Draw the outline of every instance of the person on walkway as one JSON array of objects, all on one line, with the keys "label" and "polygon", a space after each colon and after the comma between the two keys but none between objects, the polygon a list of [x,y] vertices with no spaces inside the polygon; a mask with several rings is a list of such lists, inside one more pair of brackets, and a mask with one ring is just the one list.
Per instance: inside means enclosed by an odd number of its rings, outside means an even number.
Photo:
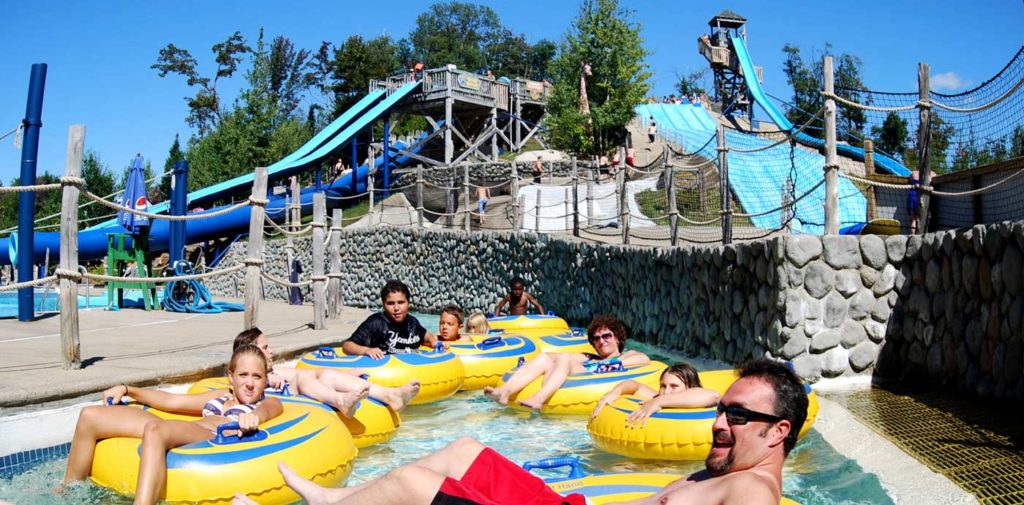
[{"label": "person on walkway", "polygon": [[396,412],[402,411],[420,390],[420,381],[414,380],[400,387],[388,387],[374,384],[358,376],[363,371],[357,370],[346,373],[341,370],[320,368],[304,369],[273,365],[273,354],[268,340],[259,328],[255,327],[238,333],[233,344],[234,349],[247,345],[253,345],[260,349],[271,366],[268,376],[268,387],[279,390],[290,384],[293,394],[302,394],[327,404],[337,409],[346,417],[351,418],[354,414],[359,401],[367,397],[383,402],[389,406]]},{"label": "person on walkway", "polygon": [[655,142],[657,133],[657,126],[653,116],[650,116],[647,131],[649,141],[652,145]]},{"label": "person on walkway", "polygon": [[[782,497],[782,468],[784,460],[795,445],[797,436],[806,419],[808,401],[801,382],[786,365],[762,357],[741,365],[738,379],[722,396],[712,428],[713,446],[702,471],[674,481],[658,492],[618,505],[656,505],[677,504],[700,505],[777,505]],[[583,505],[586,499],[578,494],[563,496],[554,492],[540,479],[481,443],[470,438],[459,438],[442,449],[366,483],[348,488],[324,488],[300,476],[283,463],[278,465],[286,483],[312,505],[342,505],[372,503],[378,505],[430,505],[447,504],[470,505],[517,505],[525,502],[534,505]],[[236,495],[235,504],[250,505],[256,503],[242,495]]]},{"label": "person on walkway", "polygon": [[540,389],[528,398],[520,400],[518,404],[531,409],[539,410],[565,382],[569,375],[595,371],[605,367],[630,368],[647,364],[651,361],[646,354],[636,351],[624,351],[624,346],[628,336],[628,332],[624,324],[615,317],[607,315],[599,315],[592,321],[587,330],[589,343],[595,349],[595,353],[543,353],[533,358],[517,369],[505,383],[496,387],[488,386],[483,391],[486,396],[503,405],[507,404],[510,397],[517,394],[540,376],[545,376]]},{"label": "person on walkway", "polygon": [[[166,483],[167,473],[166,453],[173,448],[214,438],[220,424],[236,421],[243,433],[255,432],[260,424],[276,417],[283,412],[283,406],[277,398],[263,396],[269,365],[261,350],[250,345],[240,347],[234,351],[228,365],[228,377],[232,387],[198,394],[179,394],[118,384],[104,391],[101,397],[112,406],[88,406],[79,415],[72,442],[64,480],[64,485],[86,478],[91,470],[97,443],[107,438],[124,437],[140,438],[138,475],[134,503],[155,504]],[[203,417],[193,421],[163,419],[145,409],[120,405],[121,399],[127,396],[142,404],[162,411]]]},{"label": "person on walkway", "polygon": [[538,155],[538,156],[534,163],[533,168],[531,173],[533,177],[533,182],[536,184],[541,184],[541,176],[544,174],[542,162],[542,157]]},{"label": "person on walkway", "polygon": [[478,202],[479,223],[482,225],[486,223],[486,205],[491,197],[490,188],[483,186],[478,186],[476,191]]}]

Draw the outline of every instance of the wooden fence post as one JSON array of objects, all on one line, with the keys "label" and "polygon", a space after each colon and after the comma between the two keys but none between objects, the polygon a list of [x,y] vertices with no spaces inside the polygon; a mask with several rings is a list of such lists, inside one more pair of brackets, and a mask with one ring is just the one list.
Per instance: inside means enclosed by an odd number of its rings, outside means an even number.
[{"label": "wooden fence post", "polygon": [[577,160],[574,156],[571,161],[572,191],[573,234],[576,238],[580,236],[579,206],[578,203],[578,192],[579,180],[577,168]]},{"label": "wooden fence post", "polygon": [[629,244],[630,240],[629,219],[629,210],[627,196],[625,170],[619,170],[616,176],[617,180],[616,182],[619,192],[618,205],[619,213],[618,217],[622,238],[622,244]]},{"label": "wooden fence post", "polygon": [[313,266],[311,278],[314,302],[314,330],[326,330],[326,283],[325,268],[326,256],[325,251],[326,201],[324,192],[318,192],[313,195],[313,220],[311,224],[312,228],[312,258]]},{"label": "wooden fence post", "polygon": [[588,213],[587,220],[587,228],[589,229],[593,226],[594,218],[594,199],[593,201],[595,178],[595,171],[597,170],[594,166],[588,167],[587,176],[587,209]]},{"label": "wooden fence post", "polygon": [[463,164],[463,181],[464,203],[465,207],[464,214],[464,229],[467,234],[471,232],[471,220],[472,216],[471,205],[470,184],[469,173],[469,164]]},{"label": "wooden fence post", "polygon": [[824,57],[823,72],[825,97],[825,145],[826,149],[824,170],[825,188],[825,227],[824,231],[826,235],[835,235],[839,233],[838,190],[838,172],[836,120],[836,105],[835,100],[832,96],[834,92],[834,83],[833,60],[829,54]]},{"label": "wooden fence post", "polygon": [[[59,279],[61,311],[61,334],[62,364],[64,370],[77,369],[81,367],[79,332],[78,293],[78,282],[63,276]],[[61,239],[60,252],[60,268],[67,272],[78,272],[78,205],[80,189],[74,185],[69,184],[62,187],[62,209],[60,235]],[[68,177],[80,177],[83,158],[85,130],[85,125],[70,125],[69,132],[65,174]]]},{"label": "wooden fence post", "polygon": [[328,282],[328,317],[332,319],[339,318],[342,312],[341,287],[340,271],[341,267],[340,248],[343,217],[343,209],[337,208],[332,210],[332,221],[330,231],[330,247],[329,251],[330,271],[330,276]]},{"label": "wooden fence post", "polygon": [[719,125],[717,130],[718,162],[721,218],[722,243],[726,245],[731,243],[732,239],[732,212],[729,185],[729,178],[728,149],[726,142],[725,128],[724,125]]},{"label": "wooden fence post", "polygon": [[[919,181],[920,187],[931,187],[932,172],[930,162],[931,103],[930,96],[930,65],[926,63],[919,63],[918,70],[919,92],[919,120],[917,154],[918,154]],[[919,216],[916,230],[918,234],[923,234],[929,229],[930,211],[930,193],[918,190],[918,194],[920,199]]]},{"label": "wooden fence post", "polygon": [[519,180],[517,164],[514,160],[511,162],[510,197],[510,204],[513,209],[513,217],[512,221],[513,231],[519,231],[519,221],[518,217],[520,209],[519,198]]},{"label": "wooden fence post", "polygon": [[[874,148],[873,141],[865,138],[863,148],[865,153],[864,157],[865,171],[866,176],[869,180],[875,174],[874,153]],[[872,185],[867,187],[866,195],[867,201],[867,216],[869,222],[877,217],[877,196],[876,187]]]},{"label": "wooden fence post", "polygon": [[667,202],[669,210],[670,242],[672,246],[676,246],[678,242],[678,222],[679,214],[676,199],[676,192],[674,174],[674,166],[670,163],[666,163],[665,170],[665,175],[667,195]]},{"label": "wooden fence post", "polygon": [[541,212],[542,195],[539,187],[536,193],[534,216],[535,232],[538,233],[540,232]]},{"label": "wooden fence post", "polygon": [[253,202],[251,206],[248,248],[248,256],[246,260],[246,275],[245,308],[243,329],[250,329],[257,326],[259,313],[260,285],[264,243],[263,228],[267,195],[267,167],[256,167],[252,195]]},{"label": "wooden fence post", "polygon": [[423,168],[422,164],[416,166],[416,203],[418,226],[422,228],[424,224],[423,189],[424,189]]}]

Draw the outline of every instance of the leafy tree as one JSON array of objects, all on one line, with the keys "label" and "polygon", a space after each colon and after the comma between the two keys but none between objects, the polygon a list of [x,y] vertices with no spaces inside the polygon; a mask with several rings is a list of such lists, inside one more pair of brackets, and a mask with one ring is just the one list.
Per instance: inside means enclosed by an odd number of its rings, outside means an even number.
[{"label": "leafy tree", "polygon": [[417,17],[416,25],[409,36],[413,55],[429,68],[452,64],[464,69],[475,71],[484,70],[488,63],[486,50],[500,39],[503,34],[502,26],[496,13],[490,7],[455,1],[435,3]]},{"label": "leafy tree", "polygon": [[168,73],[178,74],[186,78],[189,88],[198,87],[194,96],[185,98],[189,108],[188,124],[196,129],[200,138],[210,132],[221,120],[221,106],[217,88],[219,80],[233,75],[242,59],[242,55],[251,51],[241,34],[237,30],[224,41],[216,44],[212,47],[217,65],[217,70],[212,78],[201,76],[197,68],[198,62],[187,49],[179,48],[172,43],[160,50],[157,62],[150,67],[159,71],[159,77],[165,77]]},{"label": "leafy tree", "polygon": [[[792,106],[788,107],[786,113],[788,119],[795,125],[803,125],[825,104],[820,92],[824,89],[823,64],[824,56],[833,55],[834,62],[834,83],[837,95],[848,100],[860,103],[871,104],[870,96],[862,91],[865,87],[860,76],[862,62],[859,57],[845,53],[838,55],[833,54],[831,44],[826,44],[822,52],[814,54],[812,63],[808,66],[803,60],[800,49],[796,46],[787,43],[783,48],[786,58],[782,67],[793,90]],[[837,102],[837,138],[853,145],[861,145],[867,118],[864,110]],[[815,127],[805,131],[808,135],[823,137],[823,132]]]},{"label": "leafy tree", "polygon": [[173,177],[173,171],[175,163],[186,159],[185,155],[182,151],[180,145],[179,137],[176,133],[175,139],[170,148],[165,162],[164,169],[165,176],[159,181],[158,192],[163,200],[169,200],[171,195],[171,184]]},{"label": "leafy tree", "polygon": [[[643,48],[639,24],[632,22],[633,12],[620,7],[616,0],[585,0],[552,65],[552,71],[556,84],[553,94],[548,103],[552,142],[558,147],[580,155],[598,155],[627,137],[626,125],[633,118],[635,106],[643,102],[650,88],[648,80],[651,75],[645,62],[648,52]],[[590,115],[586,118],[580,111],[580,78],[583,67],[589,62],[593,74],[587,78],[587,94],[589,99]]]},{"label": "leafy tree", "polygon": [[707,94],[704,85],[706,70],[696,70],[684,76],[677,75],[678,80],[675,87],[678,93],[682,96],[689,96]]},{"label": "leafy tree", "polygon": [[557,52],[558,46],[552,41],[545,39],[541,39],[531,46],[528,57],[529,65],[527,71],[522,76],[530,79],[539,80],[549,79],[551,75],[550,68],[551,63]]},{"label": "leafy tree", "polygon": [[1024,125],[1018,124],[1010,135],[1010,148],[1009,157],[1014,158],[1024,156]]},{"label": "leafy tree", "polygon": [[906,121],[901,118],[896,112],[889,112],[881,126],[874,126],[871,133],[874,137],[875,149],[883,153],[891,155],[901,159],[904,157],[907,142],[909,134]]},{"label": "leafy tree", "polygon": [[[796,46],[787,43],[783,48],[785,58],[783,69],[787,77],[787,81],[793,89],[792,106],[786,108],[786,117],[795,125],[801,125],[810,121],[814,114],[824,104],[819,92],[822,88],[820,76],[814,73],[814,67],[808,67],[803,60],[800,49]],[[822,131],[812,128],[804,131],[809,135],[821,137]]]},{"label": "leafy tree", "polygon": [[352,106],[367,93],[368,86],[370,79],[381,79],[399,72],[402,68],[397,45],[389,36],[383,35],[366,41],[361,36],[350,36],[340,47],[334,48],[332,44],[324,42],[313,60],[317,79],[317,86],[328,98],[331,103],[330,118],[336,117]]},{"label": "leafy tree", "polygon": [[[949,151],[955,134],[955,127],[942,119],[939,114],[933,112],[930,116],[930,163],[932,172],[938,174],[949,172],[952,165]],[[906,150],[905,165],[912,170],[918,168],[917,144],[918,134],[915,132],[915,145]],[[952,159],[956,159],[956,153],[954,153]]]},{"label": "leafy tree", "polygon": [[[862,63],[861,58],[844,53],[838,56],[835,71],[835,86],[836,94],[845,99],[853,102],[867,104],[871,103],[870,96],[864,93],[865,86],[860,77]],[[863,131],[867,118],[865,110],[837,102],[837,119],[838,139],[853,145],[862,145]]]},{"label": "leafy tree", "polygon": [[[96,151],[88,149],[85,154],[82,167],[82,176],[89,191],[93,193],[104,197],[113,193],[117,188],[114,174],[105,165]],[[109,208],[97,204],[80,207],[79,214],[80,227],[86,227],[96,224],[93,219],[111,213]]]}]

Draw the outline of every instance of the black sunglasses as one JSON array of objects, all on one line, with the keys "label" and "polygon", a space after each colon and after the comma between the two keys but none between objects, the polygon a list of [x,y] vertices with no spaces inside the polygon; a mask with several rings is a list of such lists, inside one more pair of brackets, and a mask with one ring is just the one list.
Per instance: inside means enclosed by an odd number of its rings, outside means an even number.
[{"label": "black sunglasses", "polygon": [[784,420],[784,418],[769,414],[750,410],[736,405],[728,406],[719,403],[717,406],[717,415],[725,413],[728,424],[733,425],[744,425],[751,421],[777,422]]}]

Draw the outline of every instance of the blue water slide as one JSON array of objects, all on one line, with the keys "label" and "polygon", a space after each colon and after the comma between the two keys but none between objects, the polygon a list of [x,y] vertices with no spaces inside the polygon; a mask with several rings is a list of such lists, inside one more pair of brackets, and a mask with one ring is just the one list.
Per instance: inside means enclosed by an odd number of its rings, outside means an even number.
[{"label": "blue water slide", "polygon": [[[353,137],[384,115],[403,98],[419,87],[418,82],[405,85],[383,100],[378,100],[382,94],[373,94],[377,99],[361,101],[363,110],[347,121],[335,121],[326,130],[332,130],[326,135],[317,135],[298,150],[271,166],[277,178],[285,177],[316,165],[338,150]],[[242,208],[218,217],[189,221],[186,230],[186,243],[193,243],[220,238],[248,234],[250,208]],[[300,203],[304,212],[311,211],[313,194],[318,191],[324,191],[330,196],[348,196],[352,194],[353,176],[357,194],[365,191],[369,168],[365,163],[321,189],[307,188],[300,192]],[[79,257],[81,261],[99,259],[107,254],[107,234],[125,232],[121,227],[97,227],[79,232]],[[247,185],[251,186],[255,175],[247,174],[195,192],[202,199],[209,200],[214,194],[225,195],[236,193]],[[49,248],[51,261],[59,256],[60,232],[36,232],[33,262],[43,261]],[[166,250],[169,242],[169,221],[154,219],[150,229],[150,249],[154,251]],[[284,220],[285,196],[268,196],[267,215],[277,221]],[[17,253],[11,249],[11,242],[16,243],[16,233],[0,240],[0,251],[8,250],[8,254],[0,254],[0,265],[13,263]],[[409,156],[390,156],[390,163],[399,164],[408,162]],[[382,167],[383,155],[376,158],[374,167]],[[204,211],[210,213],[225,207],[217,207]],[[399,143],[393,147],[402,149],[406,147]],[[366,105],[373,105],[368,111]]]},{"label": "blue water slide", "polygon": [[[760,152],[748,153],[732,151],[727,154],[730,165],[730,189],[746,213],[759,213],[777,209],[782,205],[787,188],[787,180],[791,180],[797,196],[810,192],[808,196],[794,205],[794,218],[791,225],[795,232],[819,234],[823,233],[823,213],[824,187],[818,186],[823,176],[824,157],[815,152],[782,144]],[[659,131],[671,138],[681,134],[686,151],[691,152],[703,148],[699,154],[709,159],[717,155],[714,138],[717,122],[703,107],[690,104],[645,104],[637,107],[636,113],[644,118],[653,117],[659,126]],[[839,186],[841,225],[863,222],[866,215],[866,200],[849,180],[840,179]],[[764,148],[773,140],[728,129],[725,134],[728,146],[742,149]],[[783,217],[781,210],[750,218],[752,225],[772,230],[781,226]]]},{"label": "blue water slide", "polygon": [[[793,130],[793,125],[771,100],[767,96],[757,79],[753,63],[741,37],[732,37],[732,42],[743,72],[747,86],[756,102],[762,107],[774,123],[782,130]],[[895,175],[907,177],[911,175],[910,171],[896,160],[890,157],[876,152],[874,158],[876,167]],[[836,146],[838,154],[851,158],[863,161],[866,153],[862,148],[840,143]],[[823,140],[812,137],[801,132],[796,137],[799,142],[814,148],[824,148]]]}]

